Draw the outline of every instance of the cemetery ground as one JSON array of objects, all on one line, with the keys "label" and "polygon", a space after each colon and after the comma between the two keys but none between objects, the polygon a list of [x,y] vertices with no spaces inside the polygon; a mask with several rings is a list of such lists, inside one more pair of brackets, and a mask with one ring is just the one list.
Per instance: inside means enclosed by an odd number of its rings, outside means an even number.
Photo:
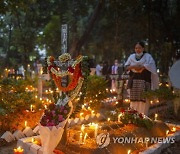
[{"label": "cemetery ground", "polygon": [[[162,121],[174,124],[180,125],[180,122],[174,114],[172,114],[170,113],[172,112],[170,108],[169,111],[168,109],[166,113],[168,114],[166,114],[165,115],[162,111],[160,115],[159,113],[159,117],[160,117]],[[13,149],[17,147],[17,141],[14,141],[5,145],[4,146],[0,145],[0,154],[13,154]],[[162,151],[161,154],[179,154],[180,148],[180,141],[178,141],[171,145],[167,148]],[[1,132],[0,137],[2,134]],[[132,153],[135,154],[137,153]]]}]

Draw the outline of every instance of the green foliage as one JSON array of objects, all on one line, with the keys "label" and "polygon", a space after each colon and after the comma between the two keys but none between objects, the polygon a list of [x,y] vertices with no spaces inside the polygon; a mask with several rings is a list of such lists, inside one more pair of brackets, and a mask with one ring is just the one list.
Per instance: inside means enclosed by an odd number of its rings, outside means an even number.
[{"label": "green foliage", "polygon": [[[123,0],[117,1],[104,1],[102,10],[98,16],[98,20],[91,29],[91,34],[88,41],[83,45],[82,52],[90,56],[96,55],[96,60],[107,60],[111,62],[116,58],[119,59],[126,58],[132,50],[135,42],[141,40],[146,40],[149,44],[148,48],[154,57],[161,72],[167,73],[170,66],[178,48],[179,43],[178,39],[180,34],[179,27],[180,23],[179,18],[179,8],[180,6],[178,1],[167,1]],[[38,51],[45,48],[48,54],[54,55],[61,50],[60,37],[60,30],[61,24],[67,23],[69,28],[68,42],[68,49],[73,49],[73,45],[77,43],[79,39],[86,30],[89,20],[93,13],[99,1],[77,1],[67,0],[65,1],[45,0],[17,1],[7,0],[2,0],[0,10],[1,19],[0,20],[0,29],[1,33],[0,40],[0,47],[2,52],[7,54],[6,62],[4,62],[4,65],[13,65],[21,62],[25,63],[29,61],[29,56],[38,56]],[[79,51],[69,50],[73,52],[81,52]],[[152,9],[148,9],[150,5]],[[9,57],[12,60],[9,62]]]},{"label": "green foliage", "polygon": [[[58,16],[52,16],[50,21],[47,24],[43,30],[43,35],[40,35],[38,39],[40,46],[43,50],[44,46],[46,50],[49,55],[54,55],[54,53],[60,52],[60,46],[61,48],[60,44],[61,34],[60,29],[61,31],[60,26],[61,28],[60,21],[60,17]],[[46,46],[43,45],[46,44]]]},{"label": "green foliage", "polygon": [[122,116],[121,121],[124,125],[125,124],[131,123],[141,127],[144,127],[148,129],[152,128],[153,124],[153,122],[151,120],[143,118],[133,116],[135,115],[133,114],[126,113]]},{"label": "green foliage", "polygon": [[173,100],[176,96],[173,94],[171,89],[165,86],[160,86],[160,88],[153,91],[154,90],[150,90],[148,91],[143,93],[143,96],[150,100],[159,99],[161,101]]},{"label": "green foliage", "polygon": [[88,102],[89,102],[89,106],[96,111],[98,111],[101,105],[102,100],[104,100],[107,96],[106,87],[107,89],[107,81],[102,77],[98,77],[100,76],[92,75],[94,76],[89,76],[87,80],[87,88],[85,96],[86,97],[85,101]]},{"label": "green foliage", "polygon": [[87,84],[87,88],[86,95],[87,99],[94,99],[103,100],[101,99],[105,98],[106,94],[107,82],[103,77],[98,77],[100,76],[92,75],[94,76],[89,76],[88,79]]},{"label": "green foliage", "polygon": [[32,81],[24,80],[18,80],[6,78],[7,79],[2,79],[0,82],[0,103],[0,115],[3,115],[12,113],[16,113],[23,110],[29,110],[31,104],[36,106],[37,109],[41,107],[43,107],[42,106],[41,102],[37,99],[35,99],[35,95],[37,95],[37,92],[26,92],[25,90],[28,85],[33,85]]}]

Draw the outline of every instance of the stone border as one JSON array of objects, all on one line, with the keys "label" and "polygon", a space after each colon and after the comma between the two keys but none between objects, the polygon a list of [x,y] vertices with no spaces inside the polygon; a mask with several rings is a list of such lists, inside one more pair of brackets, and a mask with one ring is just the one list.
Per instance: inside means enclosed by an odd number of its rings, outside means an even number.
[{"label": "stone border", "polygon": [[[33,154],[43,154],[43,148],[40,146],[36,145],[32,143],[28,143],[32,140],[32,137],[25,137],[27,138],[19,139],[17,145],[23,147],[23,148],[25,151],[25,152]],[[148,148],[148,149],[144,151],[139,153],[140,154],[160,154],[162,150],[170,146],[172,144],[170,143],[157,143],[159,144],[155,144],[149,147]],[[177,131],[177,132],[173,134],[169,134],[168,137],[175,137],[175,141],[179,141],[180,139],[180,131]],[[169,126],[174,127],[172,126],[180,128],[180,125],[170,124],[172,123],[165,123]],[[39,138],[39,136],[33,136],[33,138]],[[78,121],[76,118],[76,123],[78,123]],[[73,123],[74,125],[74,120]],[[71,119],[70,121],[72,121]]]},{"label": "stone border", "polygon": [[[139,153],[140,154],[160,154],[162,150],[163,150],[171,145],[171,143],[158,143],[156,144],[151,145],[153,146],[148,147],[148,149],[144,151]],[[175,137],[175,141],[180,141],[180,131],[177,131],[177,132],[173,134],[170,134],[166,137]],[[176,127],[180,128],[180,125],[170,124],[172,123],[165,123],[170,127]]]},{"label": "stone border", "polygon": [[[43,154],[43,147],[40,146],[32,143],[32,138],[36,139],[40,139],[40,137],[38,136],[30,136],[32,137],[27,137],[19,139],[18,138],[17,147],[19,146],[23,148],[25,153],[30,154],[28,153],[33,154]],[[102,116],[98,113],[96,114],[86,115],[85,118],[81,118],[69,119],[68,122],[68,127],[69,127],[73,126],[77,124],[81,124],[89,122],[92,122],[94,120],[101,120],[102,118]],[[36,130],[37,133],[39,131],[39,126],[37,126],[38,128],[36,128],[32,131]]]},{"label": "stone border", "polygon": [[[39,127],[38,125],[33,129],[29,128],[31,127],[26,127],[23,131],[19,130],[17,130],[13,133],[9,132],[11,131],[6,131],[0,138],[1,139],[5,141],[6,142],[5,145],[16,140],[23,139],[21,138],[31,137],[35,135],[39,135]],[[101,120],[102,118],[102,116],[98,113],[96,114],[86,115],[85,118],[81,118],[69,119],[68,122],[68,127],[71,127],[77,124],[80,124],[88,122],[92,122],[94,120]]]},{"label": "stone border", "polygon": [[24,149],[24,153],[27,154],[43,154],[43,148],[41,146],[34,144],[30,141],[32,141],[32,138],[37,139],[38,137],[38,139],[41,137],[37,136],[31,136],[33,137],[29,137],[23,138],[18,140],[17,145],[18,148],[19,146],[23,148]]}]

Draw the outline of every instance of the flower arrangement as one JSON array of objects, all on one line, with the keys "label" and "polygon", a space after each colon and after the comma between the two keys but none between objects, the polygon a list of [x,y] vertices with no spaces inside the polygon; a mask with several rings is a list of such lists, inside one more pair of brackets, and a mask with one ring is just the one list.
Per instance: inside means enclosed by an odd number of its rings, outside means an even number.
[{"label": "flower arrangement", "polygon": [[64,62],[65,62],[71,59],[71,55],[69,53],[65,53],[63,54],[58,57],[59,61]]},{"label": "flower arrangement", "polygon": [[69,113],[70,109],[71,108],[67,105],[63,106],[64,105],[59,105],[51,104],[50,103],[49,108],[44,111],[44,115],[42,117],[40,121],[40,124],[43,126],[56,126],[60,123],[64,121],[67,117]]},{"label": "flower arrangement", "polygon": [[131,108],[129,108],[126,110],[122,108],[120,111],[120,114],[123,116],[120,116],[120,121],[124,124],[126,124],[131,123],[136,125],[139,126],[148,128],[148,129],[152,127],[153,123],[151,119],[141,113],[138,113],[137,110],[135,110]]},{"label": "flower arrangement", "polygon": [[138,113],[138,111],[131,108],[125,109],[123,108],[117,109],[115,111],[111,111],[106,113],[108,117],[110,117],[111,120],[115,121],[119,120],[118,121],[123,123],[124,124],[132,124],[136,125],[140,127],[144,127],[150,129],[153,125],[153,121],[145,115],[141,113]]}]

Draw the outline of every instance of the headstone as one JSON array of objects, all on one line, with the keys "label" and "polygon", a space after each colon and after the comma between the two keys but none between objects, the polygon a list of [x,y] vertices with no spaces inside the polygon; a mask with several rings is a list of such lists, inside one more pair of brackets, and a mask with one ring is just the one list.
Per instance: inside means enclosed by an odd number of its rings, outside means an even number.
[{"label": "headstone", "polygon": [[16,130],[13,134],[13,135],[17,140],[25,137],[25,136],[22,131],[18,130]]},{"label": "headstone", "polygon": [[13,142],[11,141],[15,140],[15,138],[11,132],[7,131],[0,137],[6,140],[8,142]]},{"label": "headstone", "polygon": [[23,131],[24,135],[28,137],[30,137],[34,135],[34,133],[32,129],[30,127],[26,127]]}]

